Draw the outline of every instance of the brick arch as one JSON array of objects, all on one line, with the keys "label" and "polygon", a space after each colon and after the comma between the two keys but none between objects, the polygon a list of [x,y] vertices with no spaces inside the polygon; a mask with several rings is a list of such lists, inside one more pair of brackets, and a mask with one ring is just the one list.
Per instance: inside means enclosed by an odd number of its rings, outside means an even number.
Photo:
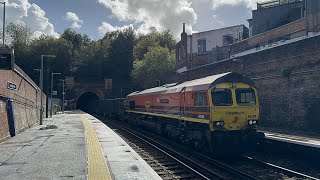
[{"label": "brick arch", "polygon": [[100,100],[104,99],[104,92],[96,89],[83,89],[80,91],[76,92],[76,96],[75,97],[76,103],[82,95],[86,93],[92,93],[97,95]]},{"label": "brick arch", "polygon": [[82,83],[75,83],[73,89],[72,89],[74,97],[73,95],[73,97],[75,101],[76,104],[78,100],[80,97],[80,96],[87,92],[91,92],[95,94],[99,97],[100,100],[105,99],[105,89],[104,84],[100,84]]}]

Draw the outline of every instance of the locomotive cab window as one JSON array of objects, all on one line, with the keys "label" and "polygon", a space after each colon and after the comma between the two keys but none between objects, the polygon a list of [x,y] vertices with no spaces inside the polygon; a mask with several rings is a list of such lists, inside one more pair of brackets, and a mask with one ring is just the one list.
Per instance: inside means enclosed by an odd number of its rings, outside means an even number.
[{"label": "locomotive cab window", "polygon": [[207,106],[207,96],[205,92],[197,92],[195,93],[194,94],[194,100],[195,106]]},{"label": "locomotive cab window", "polygon": [[256,104],[256,101],[255,94],[254,90],[250,88],[250,89],[248,88],[246,89],[236,89],[236,96],[237,104],[241,106],[251,106]]},{"label": "locomotive cab window", "polygon": [[211,93],[212,95],[212,101],[214,106],[231,106],[232,104],[232,93],[230,89],[213,89]]}]

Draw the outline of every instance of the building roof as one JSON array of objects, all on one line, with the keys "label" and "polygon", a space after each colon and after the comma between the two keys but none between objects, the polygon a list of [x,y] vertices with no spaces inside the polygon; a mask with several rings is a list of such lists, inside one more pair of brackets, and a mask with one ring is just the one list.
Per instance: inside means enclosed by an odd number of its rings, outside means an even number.
[{"label": "building roof", "polygon": [[272,0],[265,2],[257,3],[257,10],[263,9],[270,8],[286,4],[294,3],[298,2],[302,2],[304,0]]},{"label": "building roof", "polygon": [[248,28],[243,24],[239,24],[241,25],[237,25],[226,27],[221,28],[217,29],[210,30],[198,32],[192,33],[192,35],[198,34],[211,32],[224,30],[227,29],[238,27],[243,27],[241,26]]}]

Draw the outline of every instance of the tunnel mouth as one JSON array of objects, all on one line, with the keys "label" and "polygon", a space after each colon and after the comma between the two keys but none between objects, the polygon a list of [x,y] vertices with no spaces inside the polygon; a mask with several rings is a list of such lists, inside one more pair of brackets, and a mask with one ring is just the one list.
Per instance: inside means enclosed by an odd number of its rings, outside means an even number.
[{"label": "tunnel mouth", "polygon": [[91,92],[86,92],[82,94],[79,98],[76,105],[76,108],[88,113],[90,113],[95,102],[99,100],[99,98],[95,93]]}]

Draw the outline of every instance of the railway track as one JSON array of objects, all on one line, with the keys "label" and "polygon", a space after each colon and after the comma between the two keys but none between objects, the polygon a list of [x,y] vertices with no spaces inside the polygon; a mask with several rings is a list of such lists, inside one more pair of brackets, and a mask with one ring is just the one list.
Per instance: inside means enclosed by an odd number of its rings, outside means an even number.
[{"label": "railway track", "polygon": [[[133,147],[137,152],[140,155],[144,158],[145,156],[145,161],[150,164],[151,167],[155,169],[158,174],[165,179],[200,179],[260,179],[251,175],[238,170],[235,168],[214,160],[206,160],[207,157],[204,157],[199,160],[199,157],[192,155],[192,150],[180,149],[182,146],[178,148],[171,145],[162,141],[154,140],[158,138],[157,136],[153,138],[150,136],[152,133],[145,135],[138,132],[120,124],[116,123],[112,121],[105,121],[106,124],[114,128],[117,128],[116,132],[117,132],[127,141],[129,141],[129,145]],[[168,166],[165,164],[161,164],[162,159],[166,159],[163,161],[174,167],[182,167],[186,170],[193,173],[194,177],[189,175],[185,176],[175,175],[176,172],[169,167],[169,174],[164,172],[168,171]],[[148,146],[151,146],[159,151],[164,154],[159,156],[159,154],[153,150],[150,151],[150,147],[146,148],[146,144],[142,145],[141,141],[148,144]],[[179,164],[171,164],[169,158],[173,158]],[[178,169],[178,173],[182,173],[182,170]],[[130,136],[129,139],[124,133]],[[120,129],[123,132],[119,132]],[[164,167],[160,168],[159,166]],[[132,137],[134,137],[132,141]]]},{"label": "railway track", "polygon": [[278,172],[282,172],[286,174],[290,175],[294,177],[302,179],[319,180],[319,178],[313,177],[306,174],[305,174],[295,171],[282,167],[281,167],[277,165],[262,161],[248,156],[243,156],[244,160],[245,158],[246,160],[261,166],[269,167],[270,168],[277,169]]},{"label": "railway track", "polygon": [[205,176],[186,164],[159,147],[153,144],[131,131],[115,124],[108,123],[112,128],[117,128],[116,132],[138,153],[157,173],[162,179],[211,179]]},{"label": "railway track", "polygon": [[[286,179],[290,178],[301,179],[317,179],[317,178],[272,164],[265,162],[246,156],[241,157],[235,160],[217,160],[202,154],[196,152],[186,147],[149,132],[140,129],[139,132],[117,122],[111,121],[104,121],[109,125],[113,126],[130,135],[148,144],[154,148],[160,151],[165,155],[158,156],[153,154],[147,154],[145,161],[158,172],[160,176],[166,179],[236,179]],[[144,145],[139,144],[139,142],[129,142],[133,147],[137,147],[137,152],[142,151],[142,156],[144,156],[146,151]],[[172,158],[179,164],[174,164],[168,160]],[[185,172],[191,172],[194,174],[191,175]],[[164,165],[160,163],[164,161]],[[175,169],[177,169],[176,173],[175,175]]]}]

